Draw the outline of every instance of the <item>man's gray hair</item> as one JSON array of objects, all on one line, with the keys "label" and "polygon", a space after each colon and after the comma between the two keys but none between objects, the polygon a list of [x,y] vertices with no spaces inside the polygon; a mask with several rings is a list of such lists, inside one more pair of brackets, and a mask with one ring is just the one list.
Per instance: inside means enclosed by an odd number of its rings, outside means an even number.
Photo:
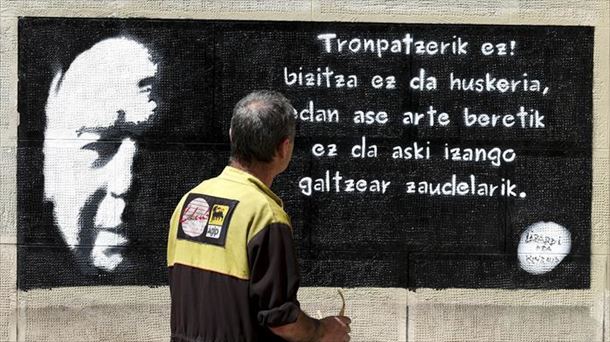
[{"label": "man's gray hair", "polygon": [[231,123],[231,158],[247,163],[254,162],[271,162],[280,143],[286,138],[294,139],[295,134],[296,118],[294,114],[294,109],[287,98],[279,92],[264,90],[252,92],[240,100],[234,108]]}]

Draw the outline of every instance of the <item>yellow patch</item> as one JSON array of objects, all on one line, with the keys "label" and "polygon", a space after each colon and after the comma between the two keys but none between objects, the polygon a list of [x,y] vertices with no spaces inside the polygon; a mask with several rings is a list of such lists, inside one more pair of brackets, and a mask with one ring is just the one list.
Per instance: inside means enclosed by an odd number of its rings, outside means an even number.
[{"label": "yellow patch", "polygon": [[229,206],[223,205],[215,204],[212,208],[209,215],[209,224],[211,225],[215,225],[222,226],[224,222],[226,216],[229,210]]}]

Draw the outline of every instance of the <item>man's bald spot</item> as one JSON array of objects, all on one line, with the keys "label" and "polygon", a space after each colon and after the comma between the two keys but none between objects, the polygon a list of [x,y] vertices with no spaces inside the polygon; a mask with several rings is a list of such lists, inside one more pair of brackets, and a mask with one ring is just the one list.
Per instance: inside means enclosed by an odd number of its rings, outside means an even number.
[{"label": "man's bald spot", "polygon": [[263,110],[267,110],[271,109],[272,105],[269,101],[259,100],[253,100],[245,104],[246,108],[247,108],[251,111],[253,111],[257,112]]}]

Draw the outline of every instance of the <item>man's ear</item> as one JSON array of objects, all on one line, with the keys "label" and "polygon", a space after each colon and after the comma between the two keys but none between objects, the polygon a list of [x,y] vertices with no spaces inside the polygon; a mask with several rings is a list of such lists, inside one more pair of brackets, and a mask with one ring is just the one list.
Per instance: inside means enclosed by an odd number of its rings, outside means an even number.
[{"label": "man's ear", "polygon": [[279,157],[283,159],[287,157],[290,153],[290,139],[291,138],[287,137],[282,140],[278,146],[277,151]]},{"label": "man's ear", "polygon": [[229,132],[230,143],[233,143],[232,131],[230,127]]}]

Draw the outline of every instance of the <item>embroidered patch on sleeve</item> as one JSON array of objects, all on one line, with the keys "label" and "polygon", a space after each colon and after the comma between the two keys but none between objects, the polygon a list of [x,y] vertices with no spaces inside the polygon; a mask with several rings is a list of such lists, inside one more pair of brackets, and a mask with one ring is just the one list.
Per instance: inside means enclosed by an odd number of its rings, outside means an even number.
[{"label": "embroidered patch on sleeve", "polygon": [[216,245],[224,247],[231,217],[238,201],[215,197],[201,194],[190,193],[184,203],[181,213],[177,236],[177,238],[201,243]]}]

